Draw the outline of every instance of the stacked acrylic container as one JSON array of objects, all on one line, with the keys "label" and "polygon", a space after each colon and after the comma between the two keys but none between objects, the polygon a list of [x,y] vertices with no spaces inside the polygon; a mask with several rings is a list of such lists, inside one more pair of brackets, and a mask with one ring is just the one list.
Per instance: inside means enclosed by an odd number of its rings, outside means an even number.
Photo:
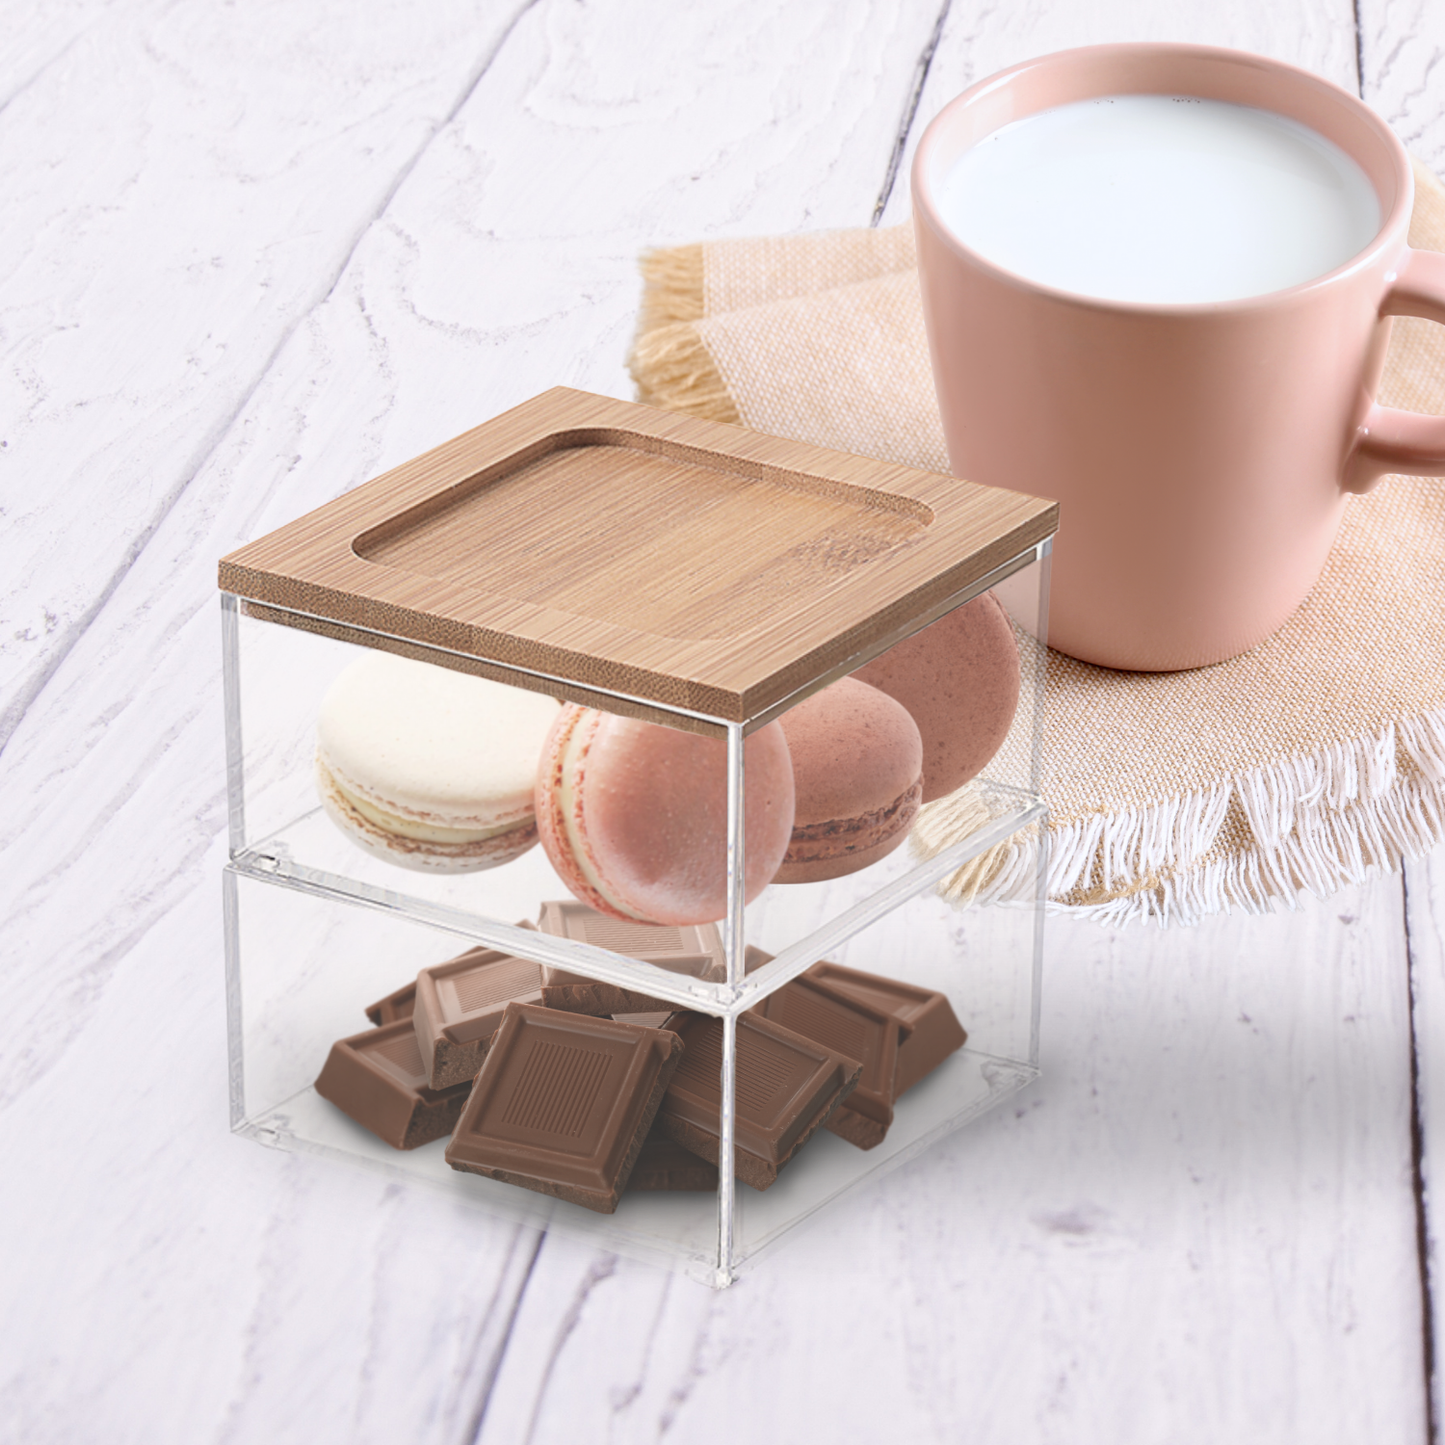
[{"label": "stacked acrylic container", "polygon": [[[711,1284],[726,1284],[786,1232],[845,1192],[991,1108],[1036,1077],[1045,833],[1038,770],[1052,504],[559,388],[236,552],[221,563],[231,858],[224,877],[232,1127],[272,1146],[336,1156],[438,1186],[491,1212],[566,1230],[609,1249],[678,1262]],[[720,1158],[732,1157],[736,1020],[822,959],[945,994],[968,1041],[898,1100],[884,1140],[866,1151],[821,1128],[762,1191],[720,1169],[717,1193],[627,1192],[610,1215],[448,1167],[440,1141],[407,1152],[390,1148],[314,1091],[332,1043],[366,1028],[365,1007],[428,968],[480,944],[722,1019]],[[727,882],[720,970],[695,978],[532,928],[544,902],[570,897],[541,847],[485,872],[410,872],[357,848],[323,813],[315,777],[317,714],[334,679],[369,648],[712,738],[729,821],[716,866]],[[771,885],[744,903],[745,737],[990,588],[1007,609],[1019,651],[1021,686],[1011,728],[983,773],[921,811],[911,839],[872,865],[822,882]]]}]

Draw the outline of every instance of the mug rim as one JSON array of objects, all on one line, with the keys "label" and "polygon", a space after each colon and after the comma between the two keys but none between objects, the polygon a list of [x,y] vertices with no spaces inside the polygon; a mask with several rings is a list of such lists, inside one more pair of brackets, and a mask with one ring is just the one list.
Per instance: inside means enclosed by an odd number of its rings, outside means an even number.
[{"label": "mug rim", "polygon": [[[980,79],[951,100],[930,120],[918,144],[909,173],[915,224],[921,214],[938,239],[977,269],[1012,287],[1087,309],[1148,316],[1191,315],[1241,311],[1283,305],[1327,287],[1339,285],[1377,263],[1386,249],[1404,243],[1413,205],[1414,175],[1404,146],[1383,118],[1351,92],[1313,71],[1249,51],[1179,42],[1129,42],[1071,48],[1030,58]],[[927,173],[932,157],[958,116],[1026,75],[1043,70],[1079,70],[1117,60],[1147,61],[1156,57],[1161,61],[1195,60],[1204,66],[1221,64],[1278,73],[1328,99],[1374,131],[1389,156],[1396,183],[1394,200],[1387,210],[1382,199],[1380,224],[1369,242],[1339,266],[1286,288],[1218,301],[1152,302],[1107,298],[1059,287],[1006,268],[966,244],[944,223],[935,204]],[[974,144],[1005,125],[1073,102],[1062,101],[1010,116],[980,135]],[[1179,88],[1112,90],[1108,94],[1182,94]],[[1358,154],[1334,141],[1370,178],[1370,167]],[[1256,106],[1317,130],[1287,110]],[[1203,92],[1200,99],[1219,98]]]}]

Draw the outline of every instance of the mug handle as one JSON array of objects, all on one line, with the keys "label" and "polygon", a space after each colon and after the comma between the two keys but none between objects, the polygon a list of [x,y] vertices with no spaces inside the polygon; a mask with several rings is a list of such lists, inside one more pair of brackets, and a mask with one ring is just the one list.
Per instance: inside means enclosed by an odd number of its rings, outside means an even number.
[{"label": "mug handle", "polygon": [[[1375,405],[1371,406],[1359,428],[1341,482],[1350,493],[1368,492],[1383,474],[1396,473],[1429,476],[1445,476],[1445,418]],[[1411,316],[1445,323],[1445,253],[1408,249],[1380,306],[1381,316]]]}]

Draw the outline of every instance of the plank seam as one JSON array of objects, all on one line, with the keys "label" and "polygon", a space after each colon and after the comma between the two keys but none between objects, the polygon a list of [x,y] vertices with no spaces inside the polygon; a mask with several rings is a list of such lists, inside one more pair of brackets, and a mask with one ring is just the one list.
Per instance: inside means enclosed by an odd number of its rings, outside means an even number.
[{"label": "plank seam", "polygon": [[1353,15],[1355,38],[1355,53],[1357,72],[1357,91],[1360,97],[1364,98],[1365,82],[1363,63],[1363,35],[1361,13],[1361,0],[1353,0]]},{"label": "plank seam", "polygon": [[615,1274],[619,1257],[611,1253],[604,1253],[594,1260],[574,1294],[572,1302],[558,1327],[536,1394],[523,1445],[531,1445],[535,1437],[544,1401],[559,1358],[568,1340],[576,1328],[591,1295],[598,1285]]},{"label": "plank seam", "polygon": [[495,61],[521,20],[541,0],[525,0],[479,63],[472,69],[447,113],[432,125],[408,160],[403,164],[377,204],[357,227],[339,263],[332,270],[318,296],[300,308],[234,406],[204,438],[195,461],[184,469],[182,480],[165,495],[148,523],[143,527],[94,601],[65,631],[60,642],[0,716],[0,756],[43,691],[116,592],[158,531],[228,436],[301,326],[332,297],[362,242],[383,214],[437,136],[455,120]]},{"label": "plank seam", "polygon": [[540,1253],[547,1237],[546,1228],[537,1232],[531,1254],[512,1300],[500,1338],[493,1352],[482,1381],[481,1393],[471,1417],[464,1439],[468,1445],[476,1445],[482,1430],[498,1376],[510,1343],[517,1318]]},{"label": "plank seam", "polygon": [[1410,870],[1403,870],[1402,893],[1406,949],[1410,1068],[1410,1123],[1411,1183],[1414,1200],[1422,1330],[1423,1372],[1425,1397],[1426,1439],[1435,1445],[1439,1439],[1435,1405],[1435,1328],[1431,1262],[1431,1248],[1425,1182],[1424,1113],[1417,1018],[1416,962],[1410,923]]},{"label": "plank seam", "polygon": [[891,195],[934,57],[942,36],[952,0],[943,0],[930,36],[915,66],[913,83],[889,160],[882,186],[875,204],[869,226],[878,227]]}]

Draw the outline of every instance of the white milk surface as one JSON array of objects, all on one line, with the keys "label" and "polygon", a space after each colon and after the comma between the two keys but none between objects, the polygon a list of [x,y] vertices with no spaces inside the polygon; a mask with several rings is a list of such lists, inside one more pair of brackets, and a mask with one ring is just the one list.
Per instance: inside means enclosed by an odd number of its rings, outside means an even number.
[{"label": "white milk surface", "polygon": [[987,137],[932,180],[937,209],[945,223],[963,242],[996,264],[1042,284],[1098,298],[1158,304],[1226,301],[1281,290],[1331,271],[1361,251],[1376,234],[1381,220],[1377,197],[1361,167],[1334,144],[1298,122],[1255,108],[1189,97],[1126,95],[1074,103],[1015,121]]}]

